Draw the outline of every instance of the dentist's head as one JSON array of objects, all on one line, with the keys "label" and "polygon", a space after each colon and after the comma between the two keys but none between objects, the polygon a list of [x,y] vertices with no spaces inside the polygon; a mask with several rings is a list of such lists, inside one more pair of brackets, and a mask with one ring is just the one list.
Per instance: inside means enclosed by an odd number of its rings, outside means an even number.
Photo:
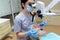
[{"label": "dentist's head", "polygon": [[23,9],[27,12],[32,12],[33,11],[33,7],[30,6],[30,4],[34,4],[35,0],[21,0],[21,4],[22,8]]}]

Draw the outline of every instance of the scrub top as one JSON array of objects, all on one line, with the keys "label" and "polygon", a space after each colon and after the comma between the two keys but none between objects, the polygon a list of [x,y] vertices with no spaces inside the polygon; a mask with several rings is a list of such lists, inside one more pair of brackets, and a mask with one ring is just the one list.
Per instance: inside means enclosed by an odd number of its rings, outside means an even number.
[{"label": "scrub top", "polygon": [[[15,18],[14,23],[14,32],[17,32],[15,33],[20,32],[26,32],[30,29],[31,25],[36,23],[35,20],[32,22],[32,16],[28,17],[23,14],[23,12],[19,13]],[[18,38],[18,36],[16,40],[27,40],[28,38],[29,37],[23,38]]]}]

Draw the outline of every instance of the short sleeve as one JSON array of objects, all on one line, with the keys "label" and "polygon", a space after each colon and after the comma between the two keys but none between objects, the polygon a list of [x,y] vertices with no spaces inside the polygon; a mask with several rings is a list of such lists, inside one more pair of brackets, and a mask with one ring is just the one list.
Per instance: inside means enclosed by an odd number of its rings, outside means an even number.
[{"label": "short sleeve", "polygon": [[21,27],[22,23],[21,20],[17,19],[15,19],[14,22],[14,32],[20,32],[21,31]]}]

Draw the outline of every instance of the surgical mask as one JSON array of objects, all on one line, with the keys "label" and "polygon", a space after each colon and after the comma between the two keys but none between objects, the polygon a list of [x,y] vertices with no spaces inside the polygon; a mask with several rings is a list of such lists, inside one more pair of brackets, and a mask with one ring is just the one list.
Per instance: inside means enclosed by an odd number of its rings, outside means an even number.
[{"label": "surgical mask", "polygon": [[28,6],[24,9],[28,12],[32,12],[33,11],[33,7],[29,6]]}]

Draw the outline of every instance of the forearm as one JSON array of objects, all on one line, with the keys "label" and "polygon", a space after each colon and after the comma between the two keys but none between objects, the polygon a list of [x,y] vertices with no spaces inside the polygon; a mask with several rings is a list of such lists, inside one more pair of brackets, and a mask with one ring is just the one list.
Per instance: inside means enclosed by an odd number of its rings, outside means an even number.
[{"label": "forearm", "polygon": [[16,32],[17,37],[22,38],[26,37],[26,33],[24,32],[18,32],[17,34]]}]

